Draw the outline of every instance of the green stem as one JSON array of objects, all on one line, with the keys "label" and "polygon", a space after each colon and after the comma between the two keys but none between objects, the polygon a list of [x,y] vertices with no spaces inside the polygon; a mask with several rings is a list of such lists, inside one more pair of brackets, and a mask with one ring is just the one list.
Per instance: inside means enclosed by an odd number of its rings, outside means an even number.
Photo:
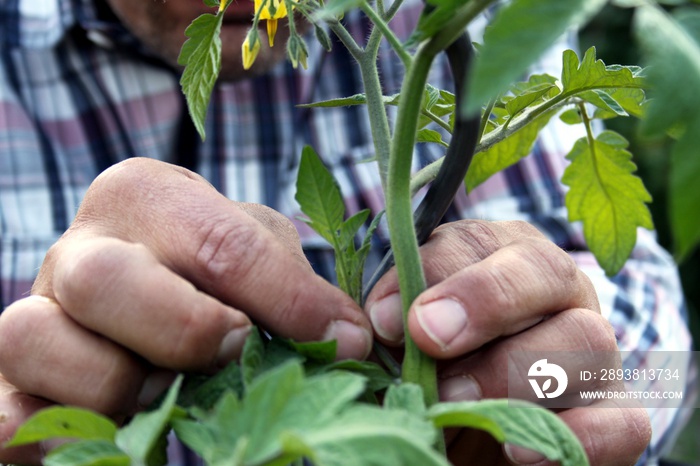
[{"label": "green stem", "polygon": [[[404,80],[400,96],[399,109],[389,165],[387,199],[387,219],[400,287],[405,325],[410,306],[417,296],[425,290],[426,284],[418,249],[418,245],[413,228],[413,213],[410,192],[410,182],[413,148],[425,85],[433,59],[440,50],[434,47],[433,41],[429,41],[418,50]],[[402,372],[402,380],[416,383],[423,387],[426,402],[429,406],[438,400],[434,360],[420,351],[407,332],[405,342],[405,353]]]},{"label": "green stem", "polygon": [[426,166],[413,175],[410,184],[410,191],[412,199],[417,193],[417,192],[435,179],[441,167],[444,160],[444,156]]},{"label": "green stem", "polygon": [[388,23],[391,19],[395,16],[403,2],[403,0],[394,0],[389,8],[383,15],[384,20]]},{"label": "green stem", "polygon": [[[413,213],[410,188],[412,158],[417,127],[425,86],[433,59],[443,49],[435,46],[435,41],[431,40],[419,48],[404,79],[399,100],[399,109],[389,163],[388,182],[386,193],[386,208],[389,231],[398,278],[404,321],[404,328],[408,328],[408,312],[413,302],[427,287],[419,252],[417,239],[413,226]],[[402,366],[402,381],[418,384],[422,388],[426,405],[431,406],[439,401],[435,360],[421,351],[406,330],[404,347],[405,351]],[[445,454],[446,448],[443,437],[439,436],[437,449]]]},{"label": "green stem", "polygon": [[[387,199],[387,219],[399,282],[405,325],[411,303],[427,288],[414,231],[409,225],[413,225],[413,215],[411,199],[410,179],[413,149],[425,86],[433,59],[459,36],[470,21],[493,0],[475,0],[459,10],[455,18],[448,23],[448,27],[420,46],[406,74],[400,94],[399,107],[389,164]],[[405,353],[402,371],[402,380],[415,383],[423,388],[426,404],[431,405],[438,401],[438,397],[435,368],[435,361],[420,351],[407,331],[405,337]]]},{"label": "green stem", "polygon": [[[584,102],[579,102],[577,105],[582,118],[582,121],[585,127],[587,140],[591,157],[591,161],[596,174],[595,177],[598,180],[602,179],[598,162],[596,142],[592,127],[591,120],[586,109],[586,106]],[[600,186],[606,198],[611,202],[612,196],[601,182]]]},{"label": "green stem", "polygon": [[376,8],[379,15],[383,15],[385,12],[385,8],[384,1],[382,0],[376,0],[375,5],[376,3]]},{"label": "green stem", "polygon": [[595,143],[595,138],[592,131],[591,120],[589,116],[584,102],[579,102],[577,105],[579,111],[585,128],[588,142],[592,151]]},{"label": "green stem", "polygon": [[386,191],[387,185],[388,160],[390,155],[391,141],[391,132],[384,104],[381,84],[378,76],[376,55],[377,47],[363,49],[358,45],[347,30],[339,21],[329,22],[329,27],[338,37],[359,65],[364,86],[371,131],[383,189]]},{"label": "green stem", "polygon": [[449,124],[436,115],[432,112],[428,110],[422,110],[421,113],[425,116],[448,132],[450,134],[452,134],[452,129]]},{"label": "green stem", "polygon": [[[537,107],[537,111],[527,112],[512,120],[514,121],[506,128],[502,127],[490,132],[481,138],[480,143],[476,146],[475,155],[488,150],[496,144],[506,139],[532,122],[544,113],[541,108],[545,105]],[[434,180],[444,160],[444,157],[433,162],[415,173],[411,181],[411,191],[413,197],[419,190]],[[553,105],[546,105],[546,110],[552,110],[571,103],[568,101],[560,101]]]},{"label": "green stem", "polygon": [[498,98],[492,98],[488,103],[482,115],[481,124],[479,130],[479,142],[483,137],[485,132],[492,112]]},{"label": "green stem", "polygon": [[336,35],[356,61],[359,62],[363,55],[364,51],[356,42],[344,26],[338,20],[332,21],[327,21],[327,22],[332,32]]},{"label": "green stem", "polygon": [[359,64],[366,96],[367,106],[376,157],[377,159],[382,186],[385,192],[388,186],[387,175],[389,168],[389,162],[391,150],[391,131],[384,103],[382,90],[377,68],[376,51],[368,49],[362,56],[358,62]]},{"label": "green stem", "polygon": [[[381,33],[387,40],[403,63],[404,67],[408,68],[411,61],[411,56],[406,50],[401,42],[381,16],[365,1],[360,6],[362,10],[370,19],[376,29],[374,30],[379,30]],[[369,43],[373,43],[372,39]]]}]

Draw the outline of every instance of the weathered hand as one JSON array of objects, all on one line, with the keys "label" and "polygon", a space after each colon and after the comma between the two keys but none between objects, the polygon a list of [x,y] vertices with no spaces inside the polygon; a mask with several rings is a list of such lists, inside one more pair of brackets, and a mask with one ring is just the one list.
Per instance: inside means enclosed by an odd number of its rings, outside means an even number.
[{"label": "weathered hand", "polygon": [[[411,335],[421,349],[441,361],[439,374],[441,398],[452,401],[508,397],[507,358],[511,351],[618,351],[612,328],[602,316],[593,286],[568,255],[531,226],[522,222],[461,221],[439,227],[421,249],[429,289],[418,297],[410,310],[408,324]],[[649,441],[650,425],[646,412],[641,408],[601,403],[596,407],[574,408],[558,413],[583,443],[592,465],[632,465]],[[449,432],[449,456],[454,464],[508,464],[517,460],[521,464],[540,463],[543,459],[532,452],[507,447],[505,454],[496,442],[487,442],[481,433],[465,430]],[[396,345],[403,339],[396,273],[392,270],[376,284],[365,305],[378,339],[390,345]]]},{"label": "weathered hand", "polygon": [[[365,358],[371,346],[371,329],[367,318],[350,298],[315,274],[303,255],[295,229],[286,218],[266,207],[232,202],[221,195],[201,177],[183,169],[149,159],[133,159],[109,169],[93,182],[70,229],[49,251],[33,288],[34,296],[9,305],[0,319],[0,443],[8,439],[27,416],[50,401],[87,407],[117,418],[130,414],[157,395],[179,370],[212,371],[239,355],[252,321],[277,334],[301,340],[339,339],[339,358]],[[37,462],[41,452],[25,448],[0,451],[0,462]]]}]

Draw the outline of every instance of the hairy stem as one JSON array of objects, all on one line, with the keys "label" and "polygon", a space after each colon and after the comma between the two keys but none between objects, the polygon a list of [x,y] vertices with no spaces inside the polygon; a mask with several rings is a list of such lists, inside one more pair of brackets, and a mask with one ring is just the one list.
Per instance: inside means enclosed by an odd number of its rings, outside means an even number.
[{"label": "hairy stem", "polygon": [[[414,143],[425,85],[432,61],[441,49],[434,47],[433,42],[429,41],[418,50],[403,82],[399,104],[399,109],[389,165],[387,199],[387,218],[400,286],[405,325],[410,306],[417,296],[425,290],[426,283],[418,250],[418,244],[413,228],[413,214],[410,191],[410,176]],[[403,381],[416,383],[422,386],[427,405],[434,404],[438,399],[434,360],[421,352],[406,332],[405,351],[402,373]]]},{"label": "hairy stem", "polygon": [[[362,10],[371,20],[374,25],[375,30],[378,30],[387,40],[403,63],[404,67],[408,68],[412,58],[398,38],[389,27],[382,17],[365,1],[361,5]],[[371,38],[370,43],[373,42]]]},{"label": "hairy stem", "polygon": [[365,52],[359,62],[367,103],[367,108],[369,116],[372,135],[382,186],[385,192],[388,188],[388,178],[389,162],[391,150],[391,132],[383,99],[382,89],[377,70],[377,63],[375,57]]},{"label": "hairy stem", "polygon": [[339,21],[335,20],[334,21],[328,20],[327,22],[332,32],[336,35],[346,48],[354,59],[358,62],[360,61],[364,51],[357,43],[347,30]]}]

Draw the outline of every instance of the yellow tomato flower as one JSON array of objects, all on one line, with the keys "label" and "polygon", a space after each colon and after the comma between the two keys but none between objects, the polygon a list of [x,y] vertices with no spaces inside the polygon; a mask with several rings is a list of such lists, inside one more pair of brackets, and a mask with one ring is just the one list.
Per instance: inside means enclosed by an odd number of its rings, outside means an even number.
[{"label": "yellow tomato flower", "polygon": [[[287,16],[287,9],[284,0],[267,0],[264,7],[261,12],[259,18],[267,21],[267,29],[269,44],[271,48],[274,44],[274,38],[276,34],[278,22],[278,19],[283,18]],[[263,3],[263,0],[254,0],[256,13],[260,9]]]},{"label": "yellow tomato flower", "polygon": [[254,62],[257,56],[261,46],[259,38],[255,42],[251,50],[250,45],[250,34],[248,34],[245,40],[242,45],[242,50],[243,66],[245,70],[250,69]]}]

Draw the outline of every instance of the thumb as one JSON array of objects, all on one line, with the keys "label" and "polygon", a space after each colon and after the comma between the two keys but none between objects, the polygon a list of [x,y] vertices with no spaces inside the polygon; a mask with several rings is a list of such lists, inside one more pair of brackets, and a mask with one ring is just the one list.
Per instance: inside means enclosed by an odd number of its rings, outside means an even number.
[{"label": "thumb", "polygon": [[14,447],[5,447],[5,445],[14,435],[17,429],[32,415],[39,410],[51,406],[51,403],[43,399],[22,393],[8,382],[0,374],[0,464],[40,464],[43,454],[40,444],[36,444]]}]

